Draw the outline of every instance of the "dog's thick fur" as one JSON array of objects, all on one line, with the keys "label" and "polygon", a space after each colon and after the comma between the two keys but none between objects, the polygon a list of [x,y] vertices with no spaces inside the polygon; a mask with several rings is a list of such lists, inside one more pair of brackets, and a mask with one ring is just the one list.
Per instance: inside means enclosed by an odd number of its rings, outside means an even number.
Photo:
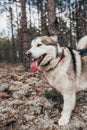
[{"label": "dog's thick fur", "polygon": [[[57,38],[54,36],[50,37],[46,36],[41,36],[43,37],[38,37],[32,41],[30,50],[28,50],[26,54],[30,56],[30,55],[35,59],[37,59],[43,55],[44,55],[44,58],[43,56],[39,65],[39,69],[41,69],[46,77],[48,81],[56,90],[60,91],[63,96],[64,102],[63,110],[61,116],[61,117],[58,122],[60,126],[62,125],[66,125],[69,121],[71,113],[75,106],[76,100],[76,92],[87,88],[87,55],[81,56],[80,52],[80,49],[82,49],[86,47],[87,47],[87,36],[84,37],[79,41],[77,49],[78,48],[79,50],[75,50],[67,47],[60,47],[58,43],[57,42]],[[81,48],[80,47],[81,45]]]}]

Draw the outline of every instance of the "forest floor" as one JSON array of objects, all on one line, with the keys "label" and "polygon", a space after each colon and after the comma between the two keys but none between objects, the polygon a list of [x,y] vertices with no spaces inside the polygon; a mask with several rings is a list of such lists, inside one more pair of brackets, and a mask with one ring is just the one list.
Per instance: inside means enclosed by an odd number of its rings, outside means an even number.
[{"label": "forest floor", "polygon": [[51,88],[51,86],[49,85],[41,72],[36,73],[26,72],[21,64],[13,65],[12,64],[0,63],[0,130],[87,130],[87,91],[83,91],[77,94],[77,101],[75,109],[72,113],[71,118],[69,124],[63,127],[59,127],[58,124],[58,120],[60,117],[61,112],[63,104],[63,100],[61,95]]}]

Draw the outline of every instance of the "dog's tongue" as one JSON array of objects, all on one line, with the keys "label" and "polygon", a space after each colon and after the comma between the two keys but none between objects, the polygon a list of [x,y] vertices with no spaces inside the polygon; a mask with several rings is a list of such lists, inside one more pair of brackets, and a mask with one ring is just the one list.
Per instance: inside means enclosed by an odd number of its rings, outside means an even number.
[{"label": "dog's tongue", "polygon": [[30,68],[32,72],[36,72],[38,69],[38,59],[33,62],[32,63],[30,66]]}]

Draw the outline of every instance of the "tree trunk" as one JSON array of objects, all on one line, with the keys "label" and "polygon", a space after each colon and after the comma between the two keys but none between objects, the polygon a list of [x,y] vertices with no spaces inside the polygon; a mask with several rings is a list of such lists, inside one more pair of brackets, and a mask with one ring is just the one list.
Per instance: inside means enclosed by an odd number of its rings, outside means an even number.
[{"label": "tree trunk", "polygon": [[16,57],[15,44],[14,38],[13,27],[13,19],[12,8],[10,6],[9,10],[10,14],[11,26],[12,39],[12,62],[15,62],[16,61]]},{"label": "tree trunk", "polygon": [[75,0],[76,8],[76,29],[77,41],[80,39],[79,34],[79,20],[78,22],[79,14],[79,9],[78,4],[78,0]]},{"label": "tree trunk", "polygon": [[84,23],[84,35],[87,35],[87,1],[85,0],[83,0],[84,13],[83,15]]},{"label": "tree trunk", "polygon": [[55,0],[48,0],[47,3],[48,19],[48,32],[50,35],[54,35],[57,34],[57,29],[55,27],[56,13],[56,5]]},{"label": "tree trunk", "polygon": [[17,39],[18,45],[19,51],[18,49],[19,57],[18,56],[19,60],[18,58],[19,62],[23,63],[23,49],[22,36],[22,29],[20,28],[21,24],[21,20],[19,25],[19,19],[18,10],[18,6],[16,1],[16,8],[17,22]]},{"label": "tree trunk", "polygon": [[22,17],[21,18],[22,26],[23,40],[23,61],[26,71],[28,68],[29,64],[25,57],[25,54],[28,49],[28,34],[26,33],[28,33],[27,29],[27,25],[26,12],[26,4],[25,0],[20,0],[21,4]]},{"label": "tree trunk", "polygon": [[30,24],[30,29],[32,24],[31,23],[31,4],[30,0],[28,0],[29,9],[29,13],[30,17],[29,16],[30,22],[29,26]]},{"label": "tree trunk", "polygon": [[72,29],[71,16],[71,8],[70,4],[71,6],[70,0],[69,1],[68,5],[69,3],[69,13],[70,25],[70,46],[73,47],[72,42]]},{"label": "tree trunk", "polygon": [[45,14],[43,4],[43,0],[41,0],[40,4],[41,16],[41,33],[44,34],[45,30]]}]

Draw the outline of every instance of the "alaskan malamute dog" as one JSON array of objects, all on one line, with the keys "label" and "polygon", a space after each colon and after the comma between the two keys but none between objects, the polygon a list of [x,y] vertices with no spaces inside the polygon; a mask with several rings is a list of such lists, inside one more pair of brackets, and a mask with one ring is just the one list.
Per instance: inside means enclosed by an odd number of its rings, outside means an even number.
[{"label": "alaskan malamute dog", "polygon": [[38,37],[32,41],[30,51],[29,49],[26,53],[27,57],[32,57],[32,62],[30,67],[33,72],[35,72],[39,69],[43,71],[44,74],[51,86],[52,86],[57,89],[56,90],[60,91],[63,96],[64,102],[63,110],[61,116],[61,117],[58,122],[60,126],[62,125],[66,125],[69,121],[71,113],[75,106],[76,100],[76,92],[87,88],[87,54],[87,36],[84,37],[79,41],[78,46],[78,50],[75,50],[68,47],[60,47],[60,46],[57,42],[57,37],[55,36],[41,36],[43,37]]}]

